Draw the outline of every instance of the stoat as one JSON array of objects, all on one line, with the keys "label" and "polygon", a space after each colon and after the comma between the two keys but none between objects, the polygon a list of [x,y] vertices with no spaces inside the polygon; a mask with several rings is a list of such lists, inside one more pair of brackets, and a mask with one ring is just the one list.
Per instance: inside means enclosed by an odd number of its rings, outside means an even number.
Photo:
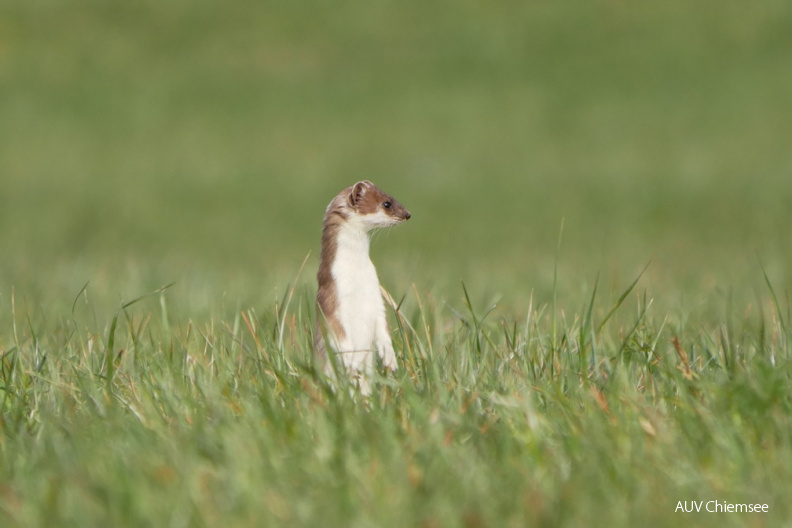
[{"label": "stoat", "polygon": [[336,354],[336,365],[345,368],[364,396],[370,394],[370,375],[374,368],[374,347],[378,353],[384,367],[396,371],[397,364],[388,328],[385,309],[377,274],[369,255],[369,232],[374,229],[392,226],[410,219],[411,215],[398,201],[368,181],[362,181],[341,191],[329,204],[324,215],[319,269],[317,275],[318,288],[317,301],[317,320],[314,346],[317,357],[325,362],[325,372],[332,377],[333,372],[327,348]]}]

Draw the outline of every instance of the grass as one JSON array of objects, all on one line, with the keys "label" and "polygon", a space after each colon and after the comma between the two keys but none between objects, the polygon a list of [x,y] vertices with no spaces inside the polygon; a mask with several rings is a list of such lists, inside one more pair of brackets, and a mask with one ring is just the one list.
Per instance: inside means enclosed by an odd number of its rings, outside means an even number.
[{"label": "grass", "polygon": [[[301,526],[420,526],[631,525],[651,517],[653,525],[780,526],[789,515],[788,497],[792,463],[789,368],[792,355],[787,313],[776,311],[772,302],[743,329],[728,323],[705,329],[678,328],[652,313],[651,298],[628,291],[611,306],[592,296],[589,308],[575,314],[539,305],[520,320],[496,316],[464,294],[460,305],[446,308],[426,292],[410,292],[415,307],[398,314],[395,331],[402,366],[396,376],[384,378],[369,401],[351,397],[347,390],[333,390],[312,364],[310,299],[299,295],[260,314],[246,308],[232,320],[169,322],[167,290],[120,308],[112,320],[99,328],[83,320],[90,305],[81,293],[73,312],[47,324],[13,300],[13,344],[2,354],[2,474],[0,513],[6,526],[255,526],[278,524]],[[713,500],[770,504],[770,514],[674,514],[679,500]]]},{"label": "grass", "polygon": [[[671,525],[784,526],[790,516],[790,291],[792,284],[791,106],[792,7],[784,0],[733,1],[599,2],[341,1],[215,3],[210,0],[33,2],[6,0],[0,11],[0,526],[503,526]],[[389,315],[401,366],[367,402],[355,401],[317,376],[309,352],[321,212],[335,192],[360,179],[372,179],[411,209],[413,220],[373,240],[373,258],[400,311]],[[677,501],[767,502],[768,514],[674,514]]]}]

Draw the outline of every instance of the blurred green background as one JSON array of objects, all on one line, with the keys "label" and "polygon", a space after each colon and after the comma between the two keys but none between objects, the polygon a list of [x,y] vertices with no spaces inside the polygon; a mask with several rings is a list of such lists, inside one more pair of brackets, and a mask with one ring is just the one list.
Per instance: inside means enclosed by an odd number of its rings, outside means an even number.
[{"label": "blurred green background", "polygon": [[84,283],[91,280],[93,295],[116,301],[176,280],[175,294],[186,311],[238,302],[260,303],[295,276],[305,255],[312,253],[301,279],[309,291],[316,264],[323,207],[340,188],[369,178],[403,202],[414,213],[411,222],[377,238],[373,253],[384,283],[399,296],[415,285],[458,296],[460,280],[480,295],[502,295],[505,303],[522,307],[533,290],[542,303],[550,299],[559,233],[563,221],[558,291],[576,303],[591,291],[596,276],[614,292],[625,286],[651,261],[641,285],[668,307],[709,305],[712,295],[752,297],[762,278],[760,258],[778,289],[790,287],[792,204],[792,3],[783,0],[630,2],[622,1],[243,1],[2,1],[0,9],[0,291],[7,298],[12,287],[38,302],[70,304]]}]

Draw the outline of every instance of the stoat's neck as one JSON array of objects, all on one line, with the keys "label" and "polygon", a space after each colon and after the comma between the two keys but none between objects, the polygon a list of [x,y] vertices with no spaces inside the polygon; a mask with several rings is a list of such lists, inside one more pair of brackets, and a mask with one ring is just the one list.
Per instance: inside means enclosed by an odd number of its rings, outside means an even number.
[{"label": "stoat's neck", "polygon": [[353,258],[357,259],[361,258],[368,259],[369,257],[370,239],[365,225],[356,217],[352,216],[340,226],[336,234],[337,236],[336,247],[337,253],[336,258]]}]

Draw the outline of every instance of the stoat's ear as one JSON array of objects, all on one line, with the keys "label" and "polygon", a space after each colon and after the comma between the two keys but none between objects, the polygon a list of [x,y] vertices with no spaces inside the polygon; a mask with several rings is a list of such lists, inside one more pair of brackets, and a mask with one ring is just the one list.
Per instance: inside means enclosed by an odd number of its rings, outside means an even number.
[{"label": "stoat's ear", "polygon": [[361,181],[357,183],[353,186],[352,190],[348,198],[349,206],[356,207],[362,201],[365,195],[368,190],[373,184],[369,181]]}]

